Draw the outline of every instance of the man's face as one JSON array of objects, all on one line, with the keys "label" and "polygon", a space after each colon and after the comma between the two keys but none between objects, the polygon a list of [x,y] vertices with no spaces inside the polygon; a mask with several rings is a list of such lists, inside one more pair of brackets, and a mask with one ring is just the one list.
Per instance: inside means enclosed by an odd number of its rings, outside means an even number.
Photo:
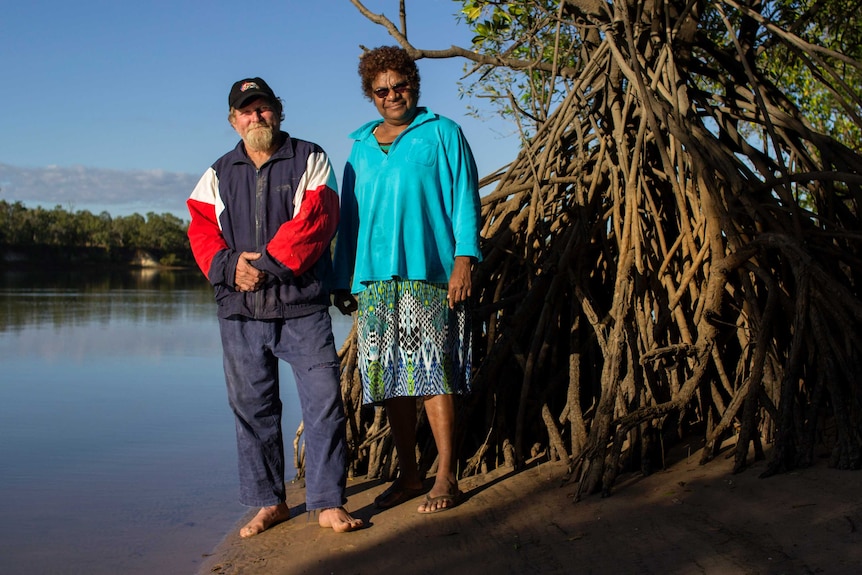
[{"label": "man's face", "polygon": [[276,108],[266,98],[257,98],[241,108],[237,108],[231,119],[231,124],[243,140],[247,148],[254,151],[267,151],[271,149],[275,142],[280,129],[280,119]]}]

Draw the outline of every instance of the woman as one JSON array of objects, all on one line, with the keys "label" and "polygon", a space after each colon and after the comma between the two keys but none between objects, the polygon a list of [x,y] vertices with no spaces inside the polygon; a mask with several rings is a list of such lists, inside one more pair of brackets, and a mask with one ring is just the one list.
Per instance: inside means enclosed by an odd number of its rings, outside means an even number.
[{"label": "woman", "polygon": [[439,455],[435,482],[417,511],[429,514],[453,508],[460,502],[454,452],[455,412],[454,395],[469,392],[471,349],[470,325],[466,303],[471,294],[471,267],[481,256],[479,245],[480,205],[476,164],[459,125],[418,105],[421,80],[415,63],[401,47],[378,47],[360,57],[359,70],[363,94],[374,103],[381,118],[367,123],[350,135],[354,141],[342,180],[341,216],[335,254],[335,304],[345,315],[357,310],[358,348],[364,403],[385,405],[399,461],[399,477],[374,501],[379,508],[389,508],[422,494],[422,482],[415,457],[417,400],[422,399]]}]

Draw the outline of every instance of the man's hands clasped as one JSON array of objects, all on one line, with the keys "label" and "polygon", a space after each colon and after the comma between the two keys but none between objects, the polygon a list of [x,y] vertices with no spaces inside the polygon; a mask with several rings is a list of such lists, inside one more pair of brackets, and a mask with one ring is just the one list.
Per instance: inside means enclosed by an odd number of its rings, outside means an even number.
[{"label": "man's hands clasped", "polygon": [[238,291],[254,291],[261,288],[265,281],[266,274],[249,263],[262,257],[260,253],[252,252],[242,252],[236,265],[235,289]]}]

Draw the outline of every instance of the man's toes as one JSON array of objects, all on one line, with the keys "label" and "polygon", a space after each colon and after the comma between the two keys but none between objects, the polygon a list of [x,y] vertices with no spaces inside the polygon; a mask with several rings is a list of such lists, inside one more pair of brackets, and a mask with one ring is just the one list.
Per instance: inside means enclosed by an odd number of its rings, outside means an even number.
[{"label": "man's toes", "polygon": [[344,508],[331,508],[321,511],[319,518],[319,523],[321,527],[328,527],[339,533],[351,531],[361,528],[364,522],[360,519],[354,518],[348,514]]},{"label": "man's toes", "polygon": [[259,515],[257,517],[245,525],[240,531],[240,536],[243,538],[247,538],[258,534],[266,529],[265,525],[263,523],[259,518]]},{"label": "man's toes", "polygon": [[336,522],[331,525],[332,528],[335,532],[340,533],[352,531],[358,529],[362,526],[362,521],[360,520],[353,519],[348,521],[342,521]]},{"label": "man's toes", "polygon": [[258,534],[273,526],[290,518],[290,512],[286,502],[278,505],[269,507],[262,508],[251,521],[244,526],[240,531],[241,538],[247,538]]}]

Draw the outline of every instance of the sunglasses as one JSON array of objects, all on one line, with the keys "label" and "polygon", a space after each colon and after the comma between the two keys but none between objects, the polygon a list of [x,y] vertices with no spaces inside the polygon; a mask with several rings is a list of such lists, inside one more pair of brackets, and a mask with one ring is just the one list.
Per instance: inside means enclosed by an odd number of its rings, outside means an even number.
[{"label": "sunglasses", "polygon": [[[400,95],[404,93],[410,89],[410,88],[407,82],[401,82],[391,87],[391,90]],[[390,91],[390,88],[379,88],[372,91],[375,96],[381,99],[383,99],[387,97]]]}]

